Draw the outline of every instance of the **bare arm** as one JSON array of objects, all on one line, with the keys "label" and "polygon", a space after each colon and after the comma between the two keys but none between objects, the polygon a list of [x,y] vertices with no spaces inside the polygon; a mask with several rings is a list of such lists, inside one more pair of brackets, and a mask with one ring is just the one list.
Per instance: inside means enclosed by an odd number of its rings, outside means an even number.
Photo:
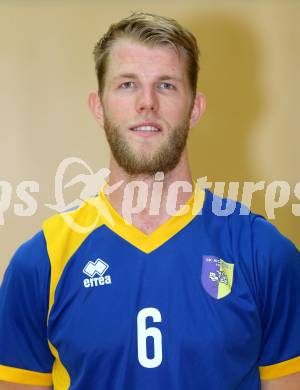
[{"label": "bare arm", "polygon": [[25,385],[6,382],[4,382],[0,381],[0,390],[52,390],[52,387],[40,386]]},{"label": "bare arm", "polygon": [[298,372],[298,373],[282,377],[278,379],[267,381],[261,381],[261,389],[264,390],[299,390],[300,388],[300,372]]}]

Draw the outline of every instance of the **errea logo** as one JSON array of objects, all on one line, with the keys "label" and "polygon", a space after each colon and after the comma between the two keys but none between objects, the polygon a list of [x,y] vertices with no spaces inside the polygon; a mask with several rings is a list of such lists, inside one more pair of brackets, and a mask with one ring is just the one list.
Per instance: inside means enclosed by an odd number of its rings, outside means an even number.
[{"label": "errea logo", "polygon": [[89,261],[84,268],[83,273],[90,277],[83,280],[83,284],[85,288],[101,286],[106,284],[110,284],[112,283],[110,275],[106,275],[104,276],[105,273],[109,267],[109,265],[99,258],[95,261]]}]

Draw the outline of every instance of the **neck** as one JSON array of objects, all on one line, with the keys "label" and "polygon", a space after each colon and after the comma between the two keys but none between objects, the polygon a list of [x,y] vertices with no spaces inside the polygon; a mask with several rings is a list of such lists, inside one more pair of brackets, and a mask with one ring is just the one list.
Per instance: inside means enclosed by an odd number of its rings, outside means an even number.
[{"label": "neck", "polygon": [[176,167],[171,171],[165,174],[147,175],[144,174],[132,176],[128,175],[116,162],[113,158],[111,158],[110,167],[111,172],[108,184],[110,188],[121,181],[123,183],[116,190],[110,193],[108,192],[107,197],[114,209],[125,219],[129,219],[131,223],[144,232],[149,234],[155,230],[176,212],[179,211],[181,205],[185,204],[189,200],[192,195],[193,189],[193,183],[187,156],[186,148],[185,149]]}]

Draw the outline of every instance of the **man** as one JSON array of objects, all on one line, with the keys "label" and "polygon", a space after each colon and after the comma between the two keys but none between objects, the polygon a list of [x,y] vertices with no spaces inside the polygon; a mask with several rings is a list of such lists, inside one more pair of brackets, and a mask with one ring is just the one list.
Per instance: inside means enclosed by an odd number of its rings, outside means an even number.
[{"label": "man", "polygon": [[[213,203],[223,201],[195,186],[191,176],[186,149],[188,130],[196,124],[205,108],[205,98],[197,92],[198,50],[195,38],[174,20],[144,13],[136,13],[114,25],[97,44],[94,52],[99,89],[89,97],[89,105],[97,120],[104,129],[112,152],[109,181],[98,197],[87,202],[80,208],[51,218],[44,223],[43,230],[18,249],[9,266],[1,288],[0,315],[0,369],[1,389],[67,389],[164,389],[176,390],[211,389],[247,389],[288,390],[300,388],[300,286],[300,259],[298,250],[270,224],[257,215],[239,215],[240,204],[231,215],[222,218],[213,212]],[[128,214],[128,208],[134,204],[134,199],[137,205],[134,213]],[[115,191],[108,190],[120,182]],[[170,217],[170,209],[178,213]]]}]

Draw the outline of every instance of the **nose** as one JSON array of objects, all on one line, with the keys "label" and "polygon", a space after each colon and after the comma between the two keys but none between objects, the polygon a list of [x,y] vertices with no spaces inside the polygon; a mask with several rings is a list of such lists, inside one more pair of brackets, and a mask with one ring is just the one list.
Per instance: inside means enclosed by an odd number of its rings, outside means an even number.
[{"label": "nose", "polygon": [[158,109],[158,98],[155,93],[153,89],[149,87],[150,88],[143,88],[140,92],[137,98],[136,104],[136,108],[139,113],[150,112],[156,112]]}]

